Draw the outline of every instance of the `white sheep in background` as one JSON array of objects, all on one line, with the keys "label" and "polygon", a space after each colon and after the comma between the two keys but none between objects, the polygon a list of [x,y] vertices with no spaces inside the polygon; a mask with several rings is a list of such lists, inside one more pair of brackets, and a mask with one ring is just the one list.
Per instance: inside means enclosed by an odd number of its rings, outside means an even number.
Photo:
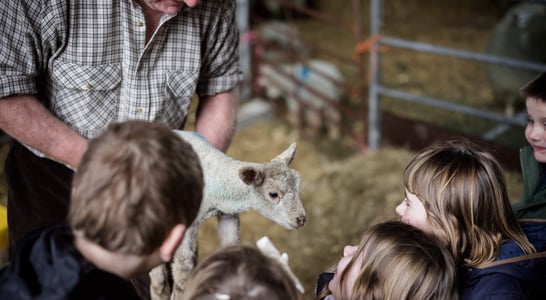
[{"label": "white sheep in background", "polygon": [[[157,267],[150,272],[151,282],[151,299],[174,299],[182,293],[185,285],[196,263],[197,256],[199,224],[208,218],[214,216],[218,216],[218,229],[222,246],[239,242],[239,213],[251,209],[256,210],[267,218],[289,229],[297,229],[304,225],[306,218],[306,214],[300,199],[300,178],[298,172],[288,167],[294,158],[296,145],[292,144],[283,152],[269,162],[261,163],[238,161],[226,155],[207,142],[204,138],[195,132],[181,131],[174,131],[186,141],[191,144],[201,163],[205,183],[202,203],[197,217],[193,224],[187,230],[181,246],[177,250],[169,267],[165,265]],[[173,276],[174,287],[170,286],[169,274]]]},{"label": "white sheep in background", "polygon": [[[311,60],[306,64],[283,64],[277,67],[267,64],[263,64],[259,66],[257,83],[259,87],[264,89],[267,97],[273,99],[284,98],[288,111],[288,121],[299,130],[305,127],[313,137],[320,133],[323,123],[327,128],[330,139],[336,139],[340,136],[341,120],[340,105],[341,99],[345,94],[343,88],[339,86],[344,80],[342,74],[334,64],[321,60]],[[330,101],[324,100],[320,95]]]},{"label": "white sheep in background", "polygon": [[258,37],[261,44],[267,48],[267,51],[260,52],[258,48],[259,55],[264,59],[274,61],[279,61],[291,56],[297,56],[304,59],[310,55],[310,50],[305,44],[297,27],[286,22],[274,21],[268,21],[270,22],[265,22],[258,28]]}]

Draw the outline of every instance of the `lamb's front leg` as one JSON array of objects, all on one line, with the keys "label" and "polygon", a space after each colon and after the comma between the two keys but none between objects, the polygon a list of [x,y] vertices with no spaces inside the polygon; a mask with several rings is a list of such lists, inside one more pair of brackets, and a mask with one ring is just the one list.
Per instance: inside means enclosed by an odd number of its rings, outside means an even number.
[{"label": "lamb's front leg", "polygon": [[151,300],[160,300],[169,299],[172,290],[171,285],[169,278],[168,269],[167,264],[163,264],[158,266],[151,270],[149,274],[150,278],[150,294]]},{"label": "lamb's front leg", "polygon": [[240,243],[240,221],[239,214],[235,214],[231,215],[223,214],[219,213],[217,217],[218,221],[218,232],[222,247],[231,244],[236,244]]},{"label": "lamb's front leg", "polygon": [[173,289],[170,300],[181,299],[186,284],[190,277],[192,271],[196,265],[198,253],[198,236],[199,224],[192,224],[186,231],[183,241],[176,251],[171,264],[173,281]]}]

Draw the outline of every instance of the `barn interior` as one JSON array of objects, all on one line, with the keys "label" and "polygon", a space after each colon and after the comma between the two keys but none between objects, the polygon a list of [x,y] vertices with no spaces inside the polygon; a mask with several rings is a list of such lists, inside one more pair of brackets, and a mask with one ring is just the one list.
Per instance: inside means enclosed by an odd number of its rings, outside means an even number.
[{"label": "barn interior", "polygon": [[[290,166],[301,175],[301,199],[307,213],[307,222],[302,229],[290,231],[252,211],[241,214],[241,242],[253,244],[262,236],[268,236],[280,251],[288,254],[291,267],[306,289],[304,299],[312,299],[315,282],[319,273],[331,269],[341,256],[344,245],[358,243],[364,230],[374,223],[395,218],[394,208],[403,198],[402,171],[418,149],[440,140],[462,137],[474,140],[489,148],[506,164],[505,174],[511,201],[516,202],[522,193],[522,180],[518,164],[517,149],[526,143],[523,134],[524,106],[517,89],[535,74],[537,70],[492,69],[492,63],[428,52],[429,46],[451,49],[459,54],[487,54],[542,64],[534,52],[541,46],[538,41],[522,53],[502,53],[504,37],[545,32],[543,24],[532,27],[519,28],[508,21],[526,1],[480,0],[426,0],[280,1],[280,5],[269,7],[258,0],[249,2],[248,29],[242,32],[242,42],[248,45],[248,66],[241,108],[257,101],[265,104],[266,109],[240,126],[227,154],[238,160],[265,162],[280,154],[292,141],[297,143],[296,157]],[[259,66],[265,62],[278,66],[307,62],[311,60],[327,61],[337,67],[343,78],[339,84],[345,95],[333,106],[341,112],[341,134],[332,140],[327,133],[328,118],[322,120],[319,132],[309,132],[306,124],[295,124],[290,118],[290,109],[286,103],[287,96],[271,99],[263,88],[258,88]],[[398,99],[395,94],[381,95],[378,108],[380,140],[376,146],[371,146],[370,127],[370,85],[375,77],[383,88],[429,99],[443,99],[447,102],[494,114],[493,118],[447,110],[442,107]],[[200,258],[219,248],[215,219],[210,219],[200,228]],[[263,34],[270,24],[288,25],[290,32],[279,34],[289,41],[274,37],[269,40]],[[491,74],[520,74],[507,80],[515,84],[507,91],[501,89]],[[377,42],[384,37],[418,43],[418,50]],[[381,12],[379,35],[373,35],[373,8],[379,3]],[[379,52],[378,73],[374,73],[370,52],[374,46]],[[5,205],[8,199],[3,176],[0,185],[0,204]],[[9,143],[8,139],[0,145],[0,163],[5,160]],[[532,18],[545,15],[522,14],[521,18]],[[532,12],[545,14],[544,8]],[[303,105],[304,112],[314,108]],[[191,115],[188,130],[193,125]]]}]

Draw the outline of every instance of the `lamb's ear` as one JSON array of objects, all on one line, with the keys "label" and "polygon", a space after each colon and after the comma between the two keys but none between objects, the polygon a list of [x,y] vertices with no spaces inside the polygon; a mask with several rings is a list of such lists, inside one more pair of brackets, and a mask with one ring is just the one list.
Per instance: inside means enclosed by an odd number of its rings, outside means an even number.
[{"label": "lamb's ear", "polygon": [[257,186],[262,184],[264,180],[264,174],[259,170],[255,168],[251,167],[244,167],[239,170],[239,176],[245,184]]},{"label": "lamb's ear", "polygon": [[288,148],[276,157],[271,160],[272,161],[278,161],[283,162],[287,165],[289,165],[293,160],[295,156],[296,150],[296,143],[292,143]]}]

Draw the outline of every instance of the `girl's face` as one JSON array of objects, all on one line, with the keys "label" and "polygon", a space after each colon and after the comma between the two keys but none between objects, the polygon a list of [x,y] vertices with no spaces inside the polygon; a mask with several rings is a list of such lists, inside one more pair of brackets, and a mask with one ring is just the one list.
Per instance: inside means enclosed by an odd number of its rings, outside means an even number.
[{"label": "girl's face", "polygon": [[525,129],[525,136],[528,142],[532,147],[534,152],[534,156],[537,161],[542,163],[546,163],[546,103],[540,100],[529,98],[526,101],[526,106],[528,118],[527,125]]},{"label": "girl's face", "polygon": [[397,214],[401,217],[401,221],[408,224],[412,225],[422,230],[427,231],[427,213],[425,208],[421,200],[414,194],[413,194],[406,189],[405,194],[404,200],[395,209]]},{"label": "girl's face", "polygon": [[[339,261],[333,279],[329,282],[328,287],[332,294],[335,300],[349,299],[351,292],[359,273],[360,267],[362,263],[359,258],[351,267],[345,274],[343,282],[340,282],[342,272],[345,270],[348,264],[352,258],[358,247],[348,245],[344,247],[343,257]],[[341,286],[343,289],[343,296],[341,293]]]}]

